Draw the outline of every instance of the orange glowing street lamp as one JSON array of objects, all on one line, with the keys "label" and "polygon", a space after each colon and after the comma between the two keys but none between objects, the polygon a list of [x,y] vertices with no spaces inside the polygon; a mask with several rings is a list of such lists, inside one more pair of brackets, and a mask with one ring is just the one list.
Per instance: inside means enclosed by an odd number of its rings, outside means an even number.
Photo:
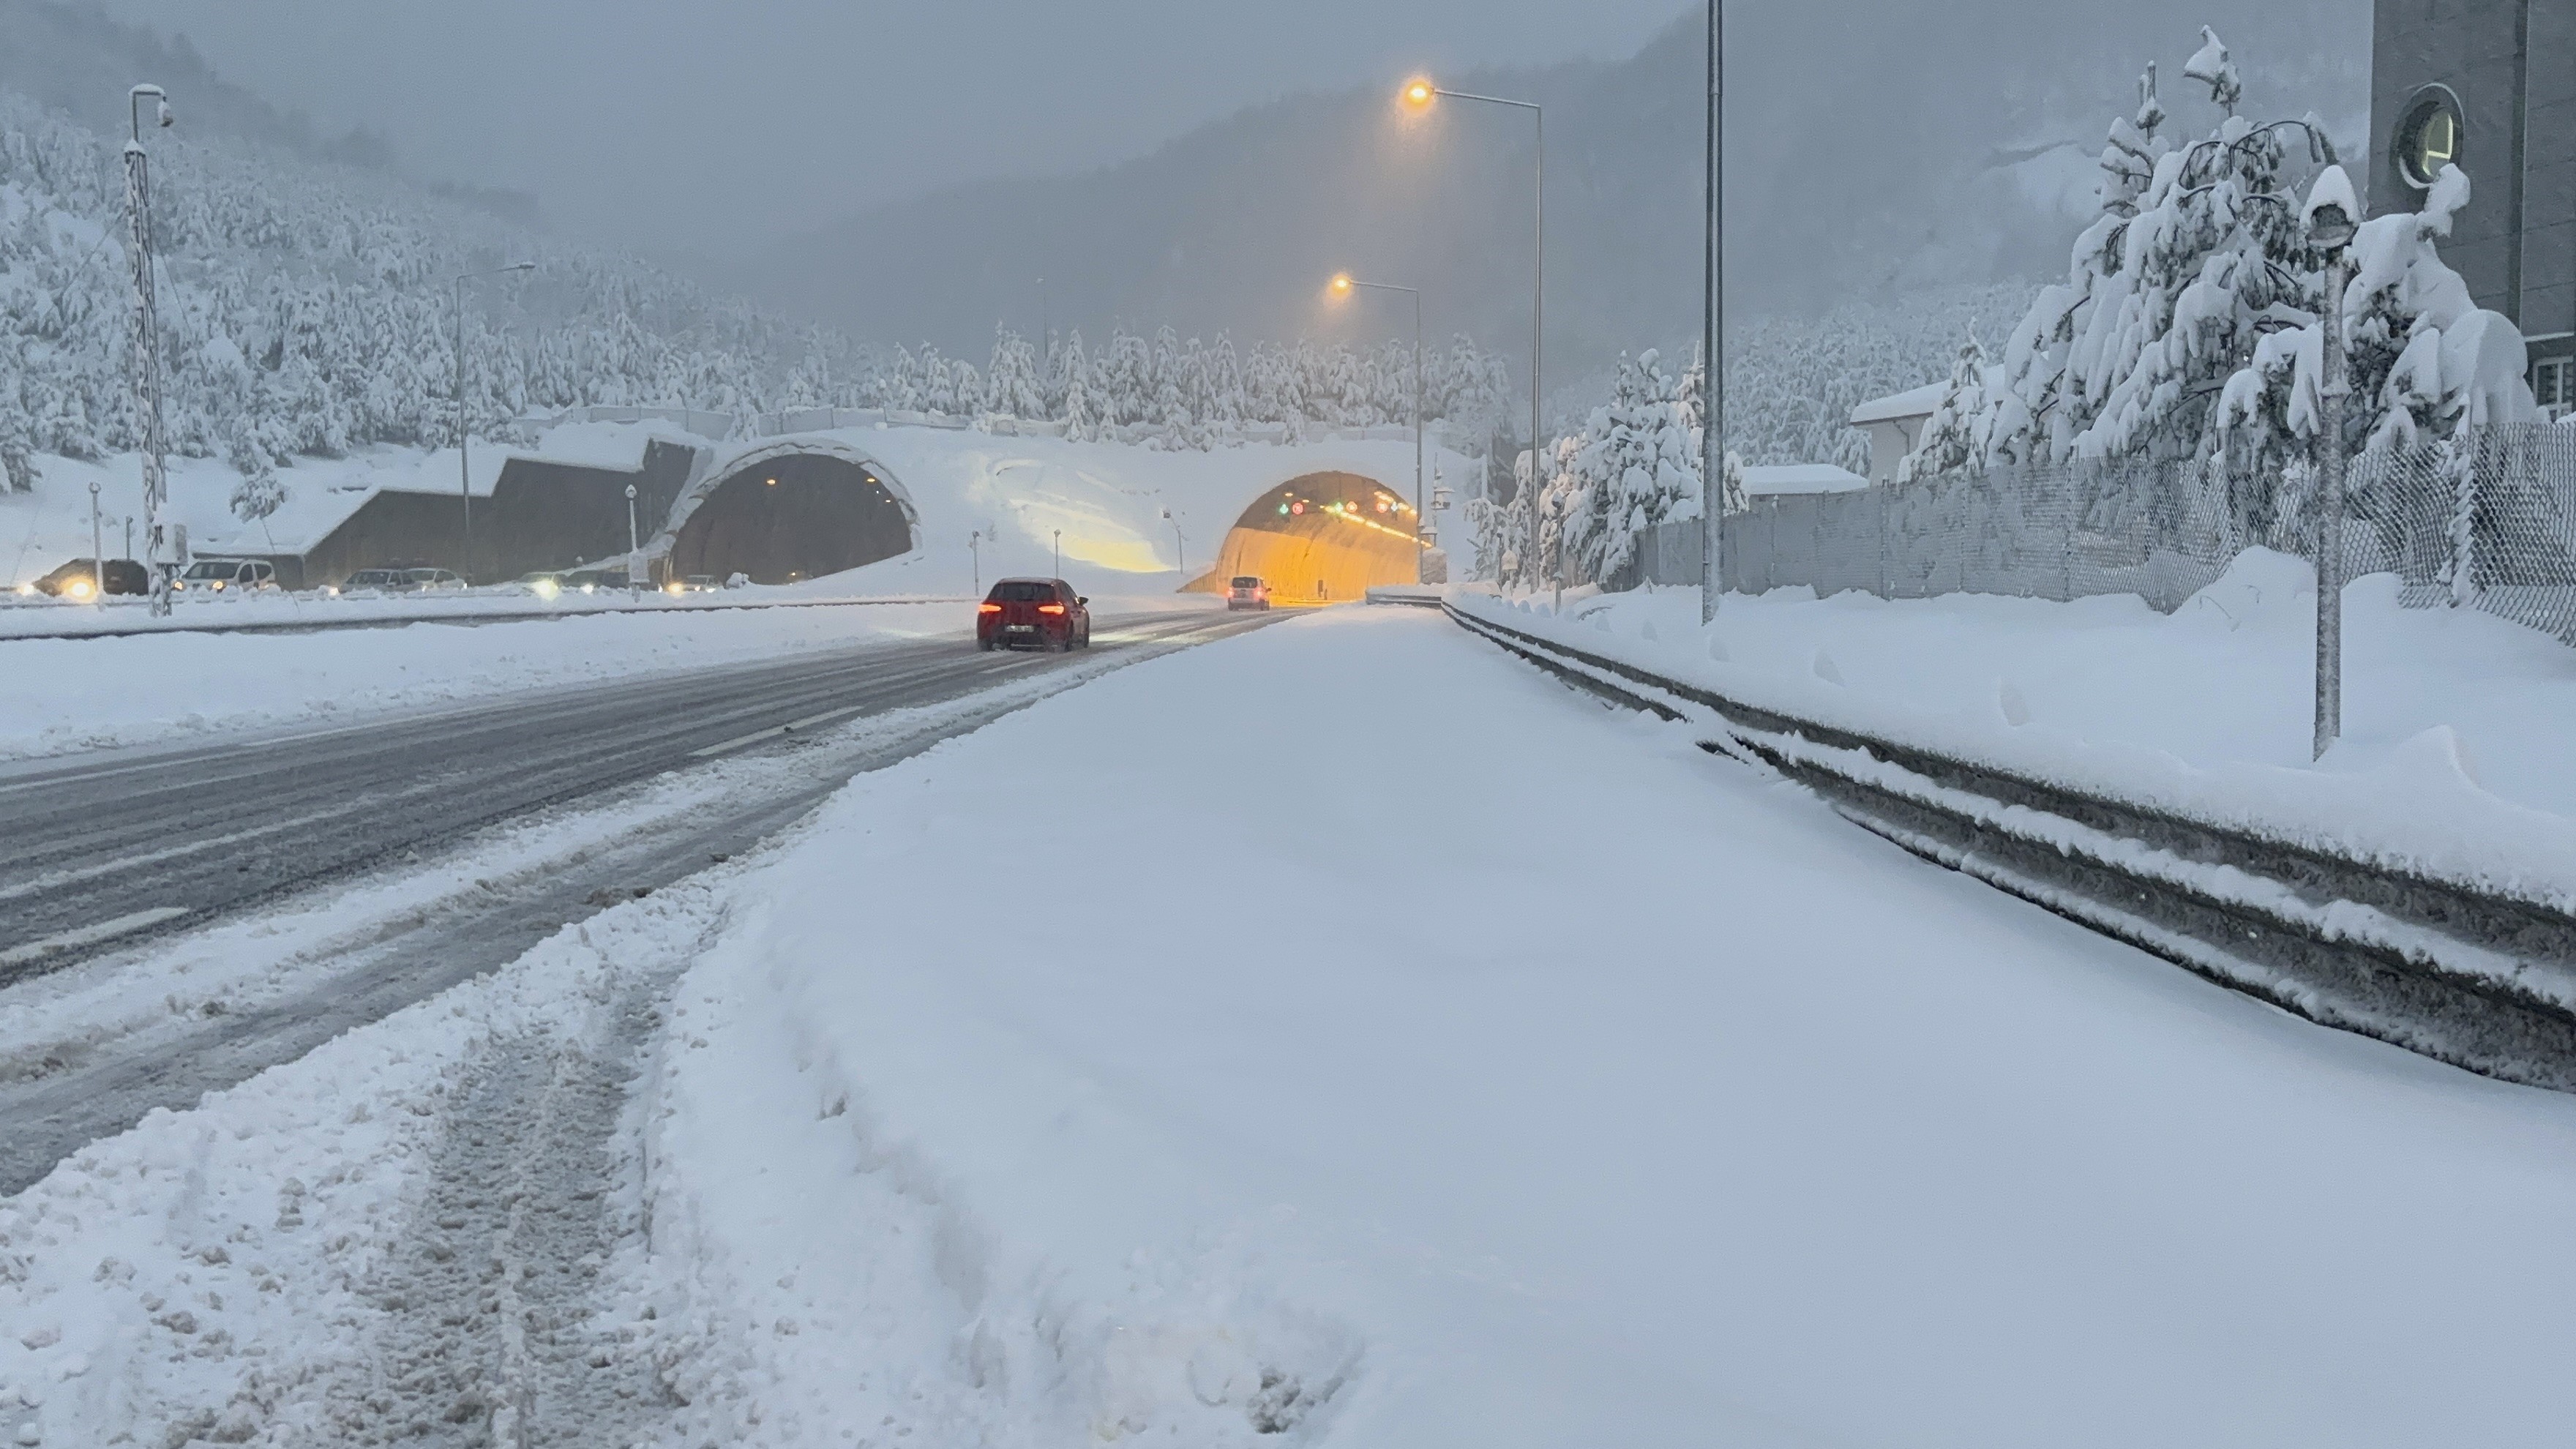
[{"label": "orange glowing street lamp", "polygon": [[[1412,303],[1414,339],[1414,371],[1413,404],[1416,459],[1415,519],[1414,536],[1417,548],[1417,583],[1422,582],[1422,569],[1426,566],[1423,509],[1424,437],[1424,380],[1421,298],[1419,289],[1374,282],[1355,280],[1346,272],[1334,274],[1327,290],[1336,302],[1345,300],[1361,289],[1406,295]],[[1357,512],[1353,508],[1344,515],[1357,520]]]},{"label": "orange glowing street lamp", "polygon": [[[1531,413],[1529,446],[1533,469],[1529,485],[1534,491],[1539,475],[1544,324],[1544,112],[1539,103],[1444,89],[1427,77],[1417,76],[1407,81],[1399,92],[1399,102],[1416,113],[1424,113],[1441,97],[1486,103],[1530,112],[1535,126],[1534,165],[1534,240],[1533,353],[1531,365]],[[1534,497],[1529,508],[1529,537],[1521,576],[1530,578],[1535,570],[1540,521]],[[1562,588],[1562,563],[1556,568],[1558,587]]]}]

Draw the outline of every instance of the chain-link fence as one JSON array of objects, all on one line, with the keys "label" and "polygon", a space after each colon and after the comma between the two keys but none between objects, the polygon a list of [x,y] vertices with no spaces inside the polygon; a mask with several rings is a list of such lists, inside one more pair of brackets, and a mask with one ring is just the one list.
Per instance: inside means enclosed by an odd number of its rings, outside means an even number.
[{"label": "chain-link fence", "polygon": [[[2222,461],[2090,461],[1946,475],[1850,492],[1765,498],[1726,519],[1722,576],[1744,593],[1805,584],[1821,595],[1857,588],[1895,599],[1970,592],[2064,600],[2097,594],[2136,593],[2168,613],[2216,578],[2244,549],[2261,545],[2313,558],[2316,487],[2312,469],[2244,470]],[[2487,429],[2463,443],[2365,453],[2347,471],[2344,577],[2395,571],[2406,605],[2474,605],[2576,642],[2576,427],[2535,424]],[[1655,583],[1696,584],[1699,573],[1699,524],[1694,521],[1655,529],[1636,549],[1641,577]]]}]

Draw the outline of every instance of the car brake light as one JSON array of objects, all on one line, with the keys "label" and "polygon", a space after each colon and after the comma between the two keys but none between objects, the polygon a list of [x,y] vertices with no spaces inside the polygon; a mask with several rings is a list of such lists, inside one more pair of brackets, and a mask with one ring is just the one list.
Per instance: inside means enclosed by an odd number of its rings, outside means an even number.
[{"label": "car brake light", "polygon": [[1054,615],[1060,615],[1066,613],[1066,606],[1059,604],[1043,604],[1038,607],[1039,614]]},{"label": "car brake light", "polygon": [[979,605],[979,614],[992,613],[999,613],[1001,609],[1001,604],[993,602],[986,602]]}]

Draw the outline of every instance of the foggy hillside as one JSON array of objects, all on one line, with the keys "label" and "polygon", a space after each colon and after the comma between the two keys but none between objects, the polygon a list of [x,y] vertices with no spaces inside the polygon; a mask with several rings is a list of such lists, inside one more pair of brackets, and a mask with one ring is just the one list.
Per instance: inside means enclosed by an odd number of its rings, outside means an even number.
[{"label": "foggy hillside", "polygon": [[[1148,155],[1085,176],[970,182],[771,247],[733,279],[777,303],[804,306],[859,335],[969,346],[1001,319],[1021,328],[1169,321],[1190,331],[1289,336],[1345,325],[1317,306],[1319,283],[1335,269],[1424,288],[1427,326],[1437,335],[1460,330],[1527,357],[1531,130],[1526,113],[1451,101],[1419,123],[1397,116],[1387,88],[1291,98],[1201,128]],[[2342,0],[2290,17],[2167,0],[2127,7],[1993,0],[1941,7],[1893,7],[1864,0],[1739,4],[1729,8],[1730,306],[1743,316],[1890,300],[1913,288],[2056,276],[2093,197],[2094,158],[2111,115],[2129,108],[2143,63],[2161,61],[2168,104],[2187,123],[2207,107],[2173,84],[2204,20],[2217,24],[2246,71],[2249,112],[2295,116],[2314,108],[2357,147],[2367,107],[2368,6]],[[1702,29],[1694,12],[1628,60],[1439,78],[1456,87],[1542,101],[1548,108],[1549,371],[1562,379],[1599,371],[1619,350],[1676,343],[1697,332]],[[1363,330],[1403,320],[1384,308]]]}]

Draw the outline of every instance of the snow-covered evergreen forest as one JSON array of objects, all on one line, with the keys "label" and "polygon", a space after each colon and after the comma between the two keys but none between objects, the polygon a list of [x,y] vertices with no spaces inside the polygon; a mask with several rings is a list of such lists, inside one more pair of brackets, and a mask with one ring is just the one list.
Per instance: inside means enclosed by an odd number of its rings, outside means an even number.
[{"label": "snow-covered evergreen forest", "polygon": [[[455,429],[456,276],[525,261],[535,269],[469,281],[464,309],[465,410],[477,434],[509,432],[516,420],[584,404],[688,407],[737,414],[827,404],[1063,420],[1077,437],[1112,427],[1174,446],[1209,446],[1233,423],[1357,426],[1411,421],[1413,370],[1410,345],[1254,345],[1119,332],[1091,347],[1075,334],[1042,346],[1002,331],[984,365],[922,349],[873,346],[708,293],[643,262],[567,244],[376,172],[310,160],[234,139],[192,140],[183,128],[152,137],[153,208],[168,445],[182,455],[223,457],[251,481],[241,502],[252,514],[274,506],[274,470],[300,456],[333,456],[370,443],[439,444]],[[117,140],[0,90],[0,456],[12,485],[24,487],[32,454],[93,458],[134,447],[125,340],[128,299],[123,180]],[[1426,357],[1426,409],[1472,438],[1498,427],[1513,391],[1502,363],[1463,338]]]}]

